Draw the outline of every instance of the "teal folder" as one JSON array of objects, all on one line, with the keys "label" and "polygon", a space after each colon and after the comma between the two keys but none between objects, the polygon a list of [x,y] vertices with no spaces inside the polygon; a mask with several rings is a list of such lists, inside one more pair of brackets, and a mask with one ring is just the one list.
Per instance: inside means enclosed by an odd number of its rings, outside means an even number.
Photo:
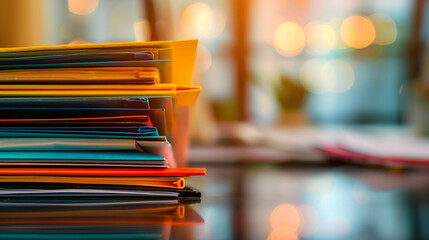
[{"label": "teal folder", "polygon": [[147,153],[144,153],[136,151],[52,151],[48,152],[0,152],[0,161],[3,160],[104,160],[127,161],[163,161],[164,157],[159,156]]}]

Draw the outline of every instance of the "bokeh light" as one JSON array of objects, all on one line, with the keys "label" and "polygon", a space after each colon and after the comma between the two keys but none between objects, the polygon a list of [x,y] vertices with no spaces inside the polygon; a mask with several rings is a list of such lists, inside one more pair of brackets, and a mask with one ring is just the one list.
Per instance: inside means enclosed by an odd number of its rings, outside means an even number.
[{"label": "bokeh light", "polygon": [[336,93],[340,93],[345,92],[351,89],[354,84],[355,79],[353,67],[347,62],[344,60],[336,59],[338,60],[331,60],[330,63],[335,73],[335,82],[334,86],[330,89],[330,91]]},{"label": "bokeh light", "polygon": [[226,18],[223,12],[223,11],[212,9],[214,17],[214,23],[210,36],[211,38],[218,36],[224,31],[226,24]]},{"label": "bokeh light", "polygon": [[93,12],[94,12],[98,5],[99,1],[100,0],[68,0],[68,3],[69,11],[75,14],[80,15],[87,15]]},{"label": "bokeh light", "polygon": [[299,239],[297,233],[292,229],[288,227],[281,227],[273,230],[268,237],[267,240],[297,240]]},{"label": "bokeh light", "polygon": [[193,3],[186,8],[181,18],[181,24],[183,31],[189,35],[200,37],[204,37],[208,36],[211,28],[213,24],[213,19],[212,12],[209,6],[203,3]]},{"label": "bokeh light", "polygon": [[281,204],[276,207],[272,212],[270,216],[270,224],[273,230],[274,229],[284,227],[290,228],[296,232],[297,232],[299,228],[301,225],[301,215],[298,208],[290,204]]},{"label": "bokeh light", "polygon": [[143,19],[135,21],[133,26],[134,30],[135,39],[137,42],[148,41],[149,41],[151,36],[151,32],[150,23],[146,20]]},{"label": "bokeh light", "polygon": [[345,92],[351,89],[354,84],[354,71],[352,66],[346,61],[337,59],[333,60],[311,59],[304,63],[300,71],[300,82],[304,89],[312,93],[326,93],[330,92],[335,93],[340,93]]},{"label": "bokeh light", "polygon": [[186,37],[195,38],[211,38],[217,36],[222,33],[226,25],[226,21],[223,13],[212,8],[208,5],[203,3],[198,2],[190,5],[183,11],[181,18],[181,26],[182,30]]},{"label": "bokeh light", "polygon": [[343,40],[347,45],[351,47],[361,49],[359,48],[364,48],[368,46],[374,42],[376,34],[374,26],[370,19],[363,16],[354,15],[349,17],[344,20],[341,26],[341,35]]},{"label": "bokeh light", "polygon": [[305,45],[305,37],[304,32],[301,27],[297,24],[292,22],[285,22],[280,25],[275,31],[274,36],[274,45],[276,49],[281,55],[286,56],[295,56],[299,54],[303,49]]},{"label": "bokeh light", "polygon": [[337,17],[332,19],[329,22],[329,24],[333,30],[335,34],[334,33],[335,41],[334,48],[339,49],[346,49],[350,47],[346,44],[344,42],[341,37],[341,25],[344,19],[339,17]]},{"label": "bokeh light", "polygon": [[311,54],[316,55],[324,55],[330,52],[333,47],[334,47],[335,43],[335,33],[331,26],[322,22],[313,21],[307,24],[304,29],[305,34],[305,38],[307,46],[306,50]]},{"label": "bokeh light", "polygon": [[328,92],[335,87],[336,77],[335,71],[333,67],[328,60],[318,59],[312,59],[305,62],[301,68],[300,73],[300,82],[304,89],[312,93],[324,93]]},{"label": "bokeh light", "polygon": [[392,18],[385,14],[377,13],[379,14],[374,14],[369,17],[372,22],[374,25],[376,33],[374,44],[381,45],[387,45],[391,44],[396,41],[397,35],[397,28],[395,23]]}]

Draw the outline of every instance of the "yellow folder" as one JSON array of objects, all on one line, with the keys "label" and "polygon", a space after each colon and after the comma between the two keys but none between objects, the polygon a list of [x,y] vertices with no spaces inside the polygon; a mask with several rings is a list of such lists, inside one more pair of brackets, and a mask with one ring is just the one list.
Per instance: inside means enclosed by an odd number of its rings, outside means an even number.
[{"label": "yellow folder", "polygon": [[138,96],[142,97],[159,96],[170,96],[176,99],[176,105],[191,105],[196,99],[201,88],[197,86],[174,84],[137,85],[105,84],[72,85],[72,84],[36,84],[29,85],[25,84],[0,84],[0,97],[85,97],[118,96],[125,97]]},{"label": "yellow folder", "polygon": [[178,41],[164,41],[142,42],[107,43],[70,44],[68,45],[43,46],[31,47],[7,48],[0,48],[0,54],[7,55],[29,53],[39,53],[43,52],[48,53],[74,52],[97,51],[103,52],[115,50],[128,51],[138,50],[159,49],[157,58],[160,60],[171,60],[171,64],[155,64],[158,68],[162,76],[166,76],[160,80],[164,83],[191,84],[193,67],[198,40],[180,40]]},{"label": "yellow folder", "polygon": [[127,83],[152,84],[159,83],[160,78],[158,69],[154,67],[95,67],[93,68],[58,68],[36,69],[4,70],[0,71],[0,83],[86,83]]}]

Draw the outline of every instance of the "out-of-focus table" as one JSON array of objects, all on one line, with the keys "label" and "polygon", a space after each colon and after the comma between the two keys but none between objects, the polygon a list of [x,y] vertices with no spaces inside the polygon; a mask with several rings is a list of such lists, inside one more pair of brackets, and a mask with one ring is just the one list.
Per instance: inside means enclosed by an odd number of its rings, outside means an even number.
[{"label": "out-of-focus table", "polygon": [[[193,158],[190,167],[207,167],[207,176],[191,178],[188,183],[203,192],[202,202],[193,208],[205,219],[206,224],[193,226],[186,230],[187,239],[331,239],[429,239],[429,171],[424,169],[418,170],[391,169],[387,168],[349,165],[329,161],[309,162],[295,161],[283,163],[265,163],[261,161],[248,162],[244,159],[229,163],[222,161],[215,163]],[[207,152],[209,158],[214,158],[216,153],[222,158],[221,148],[216,151]],[[181,239],[174,236],[184,236],[182,231],[172,232],[172,239]],[[204,151],[196,155],[201,158]]]},{"label": "out-of-focus table", "polygon": [[[429,239],[429,169],[394,169],[377,167],[348,165],[337,162],[311,159],[301,160],[295,153],[287,156],[276,150],[257,148],[227,146],[192,149],[190,167],[207,167],[207,175],[189,178],[186,183],[202,192],[202,202],[191,206],[204,220],[206,224],[201,224],[199,216],[189,222],[180,221],[182,217],[197,215],[192,211],[174,211],[172,216],[163,214],[151,214],[153,210],[142,208],[130,212],[126,205],[114,211],[115,220],[110,219],[107,211],[93,211],[90,207],[69,211],[55,208],[54,217],[60,222],[44,222],[53,218],[47,209],[46,216],[37,215],[37,221],[30,220],[34,214],[32,208],[21,208],[15,215],[15,221],[22,224],[11,223],[7,216],[9,209],[4,205],[1,212],[3,221],[0,227],[0,235],[9,239],[65,239],[109,239],[135,240],[140,239],[203,239],[212,240],[245,239],[255,240],[325,239],[384,239],[388,240]],[[95,214],[95,218],[87,217],[88,212]],[[211,161],[217,157],[220,161]]]}]

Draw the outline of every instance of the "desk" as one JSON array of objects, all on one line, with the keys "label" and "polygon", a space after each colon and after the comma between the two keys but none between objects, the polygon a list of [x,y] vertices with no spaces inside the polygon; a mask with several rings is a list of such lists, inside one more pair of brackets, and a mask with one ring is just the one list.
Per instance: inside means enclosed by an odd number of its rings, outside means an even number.
[{"label": "desk", "polygon": [[[187,184],[202,191],[202,202],[191,206],[204,219],[205,224],[190,225],[181,223],[180,219],[172,226],[167,224],[170,217],[141,210],[133,211],[122,208],[99,212],[89,209],[76,212],[64,212],[69,216],[58,216],[59,222],[45,223],[43,219],[36,228],[31,222],[24,222],[24,227],[8,222],[9,216],[3,215],[0,231],[0,236],[9,239],[54,239],[57,235],[69,239],[163,239],[205,239],[209,240],[242,239],[304,239],[429,239],[429,175],[427,170],[411,171],[355,166],[329,162],[309,163],[296,162],[292,163],[251,163],[245,161],[233,163],[211,163],[193,162],[190,167],[207,167],[207,176],[190,178]],[[92,213],[98,215],[95,222],[86,216]],[[23,208],[18,210],[24,216],[28,215],[27,210]],[[7,214],[8,209],[2,207],[2,214]],[[39,238],[34,238],[33,233],[38,233]]]},{"label": "desk", "polygon": [[[301,164],[297,163],[283,164],[244,163],[215,165],[203,164],[208,170],[207,176],[190,179],[190,184],[203,191],[202,203],[194,207],[205,220],[206,224],[192,227],[193,239],[269,239],[270,233],[273,239],[294,239],[293,231],[297,232],[299,239],[429,239],[429,172],[425,170],[419,171],[405,171],[337,164],[328,162],[316,164]],[[198,163],[192,167],[201,167]]]}]

